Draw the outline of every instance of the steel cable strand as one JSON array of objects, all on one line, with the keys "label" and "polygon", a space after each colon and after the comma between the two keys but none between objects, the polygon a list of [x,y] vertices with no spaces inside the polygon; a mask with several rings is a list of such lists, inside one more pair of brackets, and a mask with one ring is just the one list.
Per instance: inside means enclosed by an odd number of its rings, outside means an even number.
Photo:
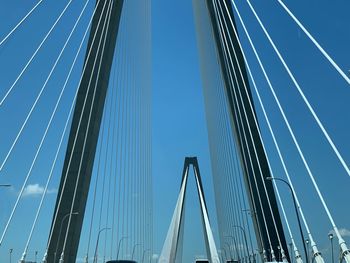
[{"label": "steel cable strand", "polygon": [[[56,20],[53,25],[45,36],[43,40],[41,42],[38,47],[33,54],[19,74],[16,79],[11,85],[0,102],[0,107],[2,106],[6,99],[9,95],[26,70],[29,66],[40,50],[41,48],[48,38],[53,30],[54,30],[56,26],[61,19],[72,2],[74,0],[70,0],[65,7]],[[3,165],[2,165],[0,170],[1,170]]]},{"label": "steel cable strand", "polygon": [[[69,78],[72,72],[74,66],[79,54],[85,39],[92,21],[92,19],[95,13],[96,8],[90,20],[89,25],[87,28],[87,29],[84,34],[83,38],[81,42],[77,53],[74,59],[74,61],[70,69],[68,76],[64,85],[67,85]],[[52,230],[51,230],[48,243],[49,244],[52,237]],[[46,250],[43,261],[45,261],[47,256],[47,248]],[[77,88],[74,101],[75,101],[77,96],[78,90],[78,88]],[[90,56],[91,50],[91,47],[90,49],[87,58],[87,60]],[[54,221],[55,223],[57,216],[57,214],[55,214]],[[85,71],[86,65],[85,63],[83,70],[84,73]],[[66,178],[65,176],[64,186],[65,186]],[[61,194],[60,199],[61,201],[62,196]],[[94,37],[93,41],[93,43],[95,39]],[[81,77],[80,81],[81,83],[81,79],[82,79]],[[80,86],[80,83],[79,84]],[[59,202],[60,204],[60,201]]]},{"label": "steel cable strand", "polygon": [[329,62],[334,68],[348,84],[350,84],[350,80],[348,76],[346,74],[334,60],[329,54],[321,45],[312,35],[305,27],[301,22],[293,13],[284,3],[284,2],[280,0],[276,0],[288,14],[292,19],[307,36],[322,54]]},{"label": "steel cable strand", "polygon": [[[265,227],[268,240],[272,257],[273,257],[272,260],[275,260],[274,256],[275,257],[273,249],[271,243],[270,235],[267,226],[267,224],[264,210],[261,210],[263,218],[264,223],[264,227]],[[239,118],[236,117],[240,122],[242,126],[243,130],[244,140],[246,147],[249,148],[247,137],[246,135],[241,112],[240,107],[238,107],[238,112]],[[227,56],[223,38],[222,34],[220,34],[221,44],[223,47],[225,54],[226,62],[225,62],[228,66],[228,56]],[[258,190],[258,187],[255,172],[253,168],[252,170],[255,186]],[[250,153],[248,150],[248,156],[251,167],[253,167],[253,161]],[[262,203],[260,193],[261,192],[257,191],[259,203],[261,208],[262,208]],[[236,101],[238,106],[238,100],[237,95],[235,89],[233,89],[234,93],[234,98]],[[231,83],[234,83],[232,77],[231,72],[229,75]],[[235,79],[237,79],[236,73],[234,72],[235,76]],[[229,66],[229,71],[231,71],[230,67]],[[261,170],[259,170],[260,172],[261,174]],[[237,114],[236,111],[235,114]]]},{"label": "steel cable strand", "polygon": [[[244,153],[242,156],[243,158],[242,163],[243,161],[244,166],[246,171],[248,171],[248,167],[247,158]],[[260,223],[257,219],[258,228],[260,235],[259,234],[261,244],[263,244],[262,239],[260,228]],[[251,194],[252,192],[252,188],[250,179],[248,176],[248,180],[249,190]],[[252,199],[252,203],[255,211],[256,211],[256,206],[255,201],[256,200]],[[242,138],[241,134],[239,137],[239,141],[240,145],[243,145]],[[237,115],[235,115],[236,119],[238,119]],[[241,132],[238,128],[238,132],[241,133]],[[237,114],[236,112],[235,114]]]},{"label": "steel cable strand", "polygon": [[[116,128],[116,147],[115,145],[116,151],[115,157],[114,182],[114,194],[113,205],[112,232],[112,236],[110,252],[110,256],[111,260],[113,258],[114,238],[115,228],[116,222],[115,217],[117,202],[116,200],[117,196],[116,191],[117,193],[117,179],[118,171],[117,173],[118,163],[118,156],[120,156],[119,149],[121,148],[120,145],[120,122],[121,116],[120,118],[122,96],[121,89],[117,89],[119,88],[119,75],[116,73],[121,65],[121,59],[117,59],[121,57],[121,56],[117,51],[116,57],[116,60],[114,72],[114,76],[117,75],[116,80],[115,82],[114,80],[114,85],[117,91],[118,101],[118,108],[116,116],[117,123]],[[115,50],[119,51],[120,49],[118,43],[117,45],[117,49]],[[117,227],[118,229],[118,224]],[[116,237],[118,236],[117,234]]]},{"label": "steel cable strand", "polygon": [[[288,177],[290,176],[289,175],[284,162],[283,157],[280,152],[279,147],[274,137],[274,134],[269,122],[264,106],[262,103],[259,92],[257,88],[248,63],[243,50],[243,56],[245,60],[249,74],[251,78],[256,92],[259,99],[259,102],[263,110],[265,118],[267,122],[277,150],[279,154],[279,157],[281,161],[287,176]],[[311,244],[314,244],[314,252],[319,256],[320,256],[317,249],[316,245],[309,230],[308,225],[302,211],[292,184],[289,177],[289,182],[291,185],[293,190],[293,194],[296,198],[298,204],[298,208],[302,216],[304,224],[307,230],[309,238],[310,238]],[[262,68],[264,75],[270,87],[271,83],[267,75],[264,67],[262,64],[253,44],[250,40],[250,43],[252,47],[256,57],[257,57],[261,68]],[[250,39],[248,32],[245,29],[248,39]],[[241,44],[239,40],[238,42],[241,48]],[[236,36],[237,36],[237,32],[235,31]],[[227,12],[227,8],[225,5],[226,10]],[[245,28],[245,26],[242,27]],[[231,23],[232,25],[232,20]]]},{"label": "steel cable strand", "polygon": [[122,236],[123,234],[121,226],[122,219],[120,217],[121,213],[121,209],[122,189],[121,190],[123,175],[122,177],[123,167],[124,151],[125,145],[124,147],[125,127],[125,118],[126,90],[124,86],[125,78],[125,73],[124,75],[125,67],[125,50],[126,46],[124,38],[125,32],[125,9],[128,7],[124,7],[122,12],[120,24],[120,34],[118,46],[120,42],[120,47],[118,47],[120,54],[120,60],[119,67],[117,72],[119,77],[117,76],[120,93],[120,102],[118,116],[118,136],[117,140],[119,143],[119,162],[116,155],[116,165],[120,164],[118,167],[116,166],[116,172],[119,176],[118,185],[118,195],[116,208],[117,218],[116,222],[117,230],[116,228],[117,247],[117,251],[116,260],[119,256],[119,246],[122,240],[127,237]]},{"label": "steel cable strand", "polygon": [[[86,68],[87,62],[89,60],[92,48],[93,43],[94,44],[96,36],[97,31],[96,31],[93,38],[92,43],[85,62],[82,75],[81,76],[78,86],[80,86],[82,79],[82,77],[84,73]],[[71,163],[73,152],[72,150],[72,152],[69,159],[67,172],[66,173],[64,177],[65,178],[64,180],[62,189],[64,189],[66,185],[67,177],[69,168]],[[76,143],[78,133],[77,131],[73,144],[73,150],[74,150]],[[84,114],[81,114],[78,125],[78,132],[79,130],[81,125],[82,115]],[[62,198],[63,191],[62,191],[59,199],[58,206],[59,208]],[[87,93],[84,100],[83,107],[83,111],[84,109],[86,104],[87,98]],[[102,18],[102,16],[100,16],[97,27],[98,29]],[[88,92],[90,88],[91,80],[92,76],[90,76],[90,79],[88,87]],[[56,211],[54,219],[54,223],[56,222],[57,218],[57,211]],[[97,54],[99,52],[101,41],[103,39],[100,39],[99,44],[98,50]],[[96,61],[97,57],[96,57],[94,62],[93,69],[93,71],[96,65]],[[49,240],[50,241],[52,237],[52,232],[51,232]],[[102,9],[104,10],[106,5],[106,1]],[[106,20],[105,18],[104,25],[106,24]]]},{"label": "steel cable strand", "polygon": [[6,41],[23,23],[36,9],[43,1],[44,0],[40,0],[35,5],[17,24],[4,38],[0,41],[0,48]]},{"label": "steel cable strand", "polygon": [[[33,222],[32,226],[24,251],[22,255],[21,261],[24,261],[26,256],[27,252],[33,233],[35,227],[45,198],[47,192],[48,186],[50,182],[52,177],[53,169],[55,166],[60,149],[69,120],[75,103],[78,91],[78,89],[75,93],[70,109],[64,128],[55,158],[45,186],[39,206],[37,210],[35,218]],[[93,14],[86,29],[77,52],[65,81],[57,102],[54,109],[49,122],[41,143],[46,139],[45,138],[48,130],[54,117],[62,96],[64,92],[70,77],[83,43],[85,39],[92,20]],[[79,21],[89,2],[89,0],[87,0],[73,28],[72,33]],[[66,44],[69,40],[68,37]],[[95,12],[96,8],[94,11]]]},{"label": "steel cable strand", "polygon": [[[230,171],[230,162],[228,156],[228,151],[227,147],[228,143],[227,138],[228,134],[224,131],[227,131],[227,115],[225,115],[225,111],[223,106],[221,106],[221,111],[219,114],[221,121],[220,129],[222,141],[222,152],[224,153],[224,157],[221,157],[222,160],[225,160],[225,164],[226,170],[225,174],[226,180],[224,183],[225,188],[227,193],[228,191],[228,196],[225,196],[225,200],[232,200],[233,198],[230,189],[231,189],[229,177]],[[237,213],[233,209],[233,205],[230,201],[227,209],[229,212],[228,214],[231,219],[227,225],[227,233],[230,233],[233,225],[238,225],[238,217]],[[234,235],[233,237],[235,250],[239,261],[240,261],[242,257],[240,251],[239,247],[237,244],[237,238],[241,244],[241,240],[240,234],[236,232],[238,231],[234,231]],[[218,105],[225,105],[225,98],[223,93],[223,89],[218,89],[219,102]],[[226,236],[229,237],[231,236]]]},{"label": "steel cable strand", "polygon": [[[267,197],[268,204],[273,221],[274,227],[276,231],[277,236],[280,248],[281,248],[282,256],[283,260],[287,260],[286,259],[277,227],[274,215],[272,211],[272,209],[269,195],[266,188],[265,181],[263,177],[262,172],[260,161],[258,157],[255,142],[252,135],[250,124],[247,118],[246,108],[242,106],[244,111],[245,119],[247,120],[247,124],[251,140],[252,140],[253,145],[254,153],[256,157],[258,166],[266,197]],[[239,67],[240,74],[242,79],[244,83],[245,91],[250,103],[250,107],[253,113],[253,117],[257,127],[259,127],[257,123],[255,113],[254,115],[254,110],[251,104],[245,81],[243,77],[241,69]],[[228,34],[230,38],[231,42],[231,46],[233,47],[233,52],[236,60],[238,59],[237,56],[236,52],[233,46],[231,36]],[[262,144],[265,154],[266,155],[267,155],[265,149],[259,129],[258,130],[258,131]],[[226,48],[229,49],[229,46],[225,34],[224,36],[224,40]],[[242,95],[240,89],[238,89],[239,95],[242,104],[243,106],[243,100]],[[232,58],[230,54],[228,54],[228,56],[230,60],[230,64],[234,69]],[[237,84],[238,86],[237,77],[235,71],[234,72],[235,78]],[[267,160],[270,170],[271,174],[272,172],[270,166],[269,160]],[[222,30],[224,30],[223,25],[221,21],[221,19],[220,22]],[[235,99],[238,104],[238,100],[235,92]],[[275,257],[273,249],[271,253],[273,257]],[[216,5],[217,11],[218,13],[218,8]],[[226,30],[227,28],[227,24],[226,26]]]},{"label": "steel cable strand", "polygon": [[[85,261],[88,261],[89,257],[90,248],[92,235],[92,230],[95,212],[96,204],[96,200],[98,185],[100,174],[101,161],[102,151],[104,139],[104,132],[102,132],[100,137],[99,140],[99,148],[97,156],[97,165],[96,178],[93,193],[93,202],[91,214],[91,215],[88,238],[88,245],[87,245]],[[103,112],[101,130],[104,131],[106,125],[106,107],[105,107]]]},{"label": "steel cable strand", "polygon": [[[87,128],[88,131],[90,124],[91,120],[91,116],[96,93],[99,76],[102,62],[103,58],[104,48],[105,50],[106,40],[107,36],[109,27],[109,23],[113,6],[113,2],[111,1],[109,6],[109,10],[107,10],[107,13],[106,18],[108,18],[106,33],[105,33],[102,50],[101,53],[101,58],[99,64],[97,75],[97,77],[93,93],[92,102],[89,113]],[[60,259],[61,262],[64,262],[64,254],[68,238],[68,235],[70,227],[72,216],[73,211],[75,203],[75,199],[77,191],[78,183],[80,178],[81,172],[82,161],[84,154],[82,154],[79,164],[78,174],[77,178],[73,195],[72,203],[69,215],[67,231],[66,232],[62,251]],[[82,152],[84,153],[87,139],[87,136],[88,132],[86,132],[85,135]],[[96,60],[99,52],[96,53],[95,62]],[[102,40],[103,36],[103,34],[102,33],[100,41]],[[103,27],[102,32],[104,32],[104,28]],[[82,110],[82,114],[81,117],[83,115],[83,111]],[[88,85],[90,86],[91,81]],[[70,169],[67,169],[67,173],[68,171]]]},{"label": "steel cable strand", "polygon": [[[0,242],[0,247],[2,243],[15,212],[16,212],[18,204],[23,194],[26,185],[30,177],[35,164],[41,150],[41,149],[56,113],[67,84],[69,78],[76,61],[75,59],[70,70],[57,100],[54,108],[51,115],[48,123],[46,127],[43,135],[41,139],[38,147],[29,169],[26,175],[24,182],[18,195],[14,206],[12,210],[9,218],[6,224],[1,237]],[[64,46],[61,51],[61,52],[56,61],[54,66],[51,71],[43,87],[45,87],[48,81],[63,53],[65,48],[69,41],[82,15],[85,10],[86,5],[85,5],[76,22]],[[1,167],[3,167],[7,160],[20,135],[20,132],[16,138]],[[34,227],[32,227],[31,234],[29,235],[29,239],[27,243],[29,243],[32,232]],[[34,221],[35,223],[37,219],[37,215]],[[29,119],[28,114],[26,121]],[[20,129],[23,130],[24,126]]]},{"label": "steel cable strand", "polygon": [[[105,216],[106,217],[105,224],[105,228],[107,229],[109,224],[110,198],[111,189],[112,171],[111,167],[112,159],[113,145],[114,137],[113,139],[114,134],[114,130],[110,131],[112,130],[110,129],[114,129],[114,118],[113,116],[116,102],[115,94],[114,96],[114,90],[115,90],[112,85],[112,89],[108,88],[112,91],[109,93],[110,101],[111,101],[110,106],[109,117],[107,135],[107,139],[106,143],[107,145],[105,153],[104,173],[104,177],[108,176],[108,183],[107,202]],[[106,254],[107,238],[108,234],[106,230],[104,233],[104,244],[103,261],[105,261]],[[107,172],[108,160],[109,159],[110,160],[109,171],[110,172]],[[101,208],[100,219],[102,215],[103,202],[101,204]],[[112,144],[110,141],[110,137],[112,133]],[[101,194],[104,195],[104,189]],[[111,148],[111,152],[109,152],[110,147]],[[101,223],[102,225],[102,221],[100,221]],[[111,86],[110,83],[109,86]],[[113,128],[110,127],[113,126]]]},{"label": "steel cable strand", "polygon": [[[332,139],[325,128],[308,100],[305,95],[296,79],[279,51],[267,30],[266,29],[249,0],[247,2],[255,17],[274,50],[284,67],[293,82],[299,93],[312,115],[322,132],[325,137],[333,150],[341,164],[350,177],[350,169],[346,163]],[[325,205],[325,209],[330,219],[333,226],[334,224],[333,219]],[[338,237],[339,231],[334,229]],[[321,200],[324,198],[320,198]]]},{"label": "steel cable strand", "polygon": [[[123,116],[123,121],[124,125],[123,130],[125,131],[123,140],[124,144],[123,151],[124,149],[123,158],[123,166],[121,171],[123,184],[119,186],[122,190],[122,194],[120,198],[120,202],[122,207],[121,210],[122,214],[121,223],[121,227],[122,239],[124,236],[127,240],[129,238],[125,232],[125,199],[126,179],[127,155],[128,128],[128,111],[129,97],[127,85],[128,83],[127,75],[128,77],[128,69],[127,50],[128,44],[126,36],[127,34],[127,20],[126,18],[128,13],[127,12],[130,6],[126,5],[123,11],[125,23],[124,28],[124,35],[125,41],[124,50],[123,55],[124,53],[123,60],[124,64],[123,68],[124,70],[123,77],[124,75],[123,82],[123,88],[125,92],[124,99],[125,110]],[[122,251],[123,253],[123,248]]]},{"label": "steel cable strand", "polygon": [[[295,144],[301,158],[302,159],[308,173],[310,175],[311,171],[306,161],[296,138],[287,118],[286,117],[283,109],[279,102],[278,98],[275,93],[269,78],[261,61],[260,58],[255,49],[255,47],[247,33],[246,29],[245,29],[249,42],[253,49],[254,53],[258,60],[260,66],[268,83],[272,93],[278,106],[283,118]],[[316,260],[323,260],[320,256],[320,254],[317,248],[316,244],[312,238],[311,234],[309,232],[309,235],[313,250],[315,257],[316,255]],[[297,198],[296,199],[296,200],[298,204],[299,210],[303,219],[305,226],[308,228],[303,214],[301,208],[300,210],[300,205]],[[295,194],[294,190],[293,189],[293,194]],[[239,12],[238,14],[239,16],[240,18]],[[241,22],[242,22],[241,18],[240,17]],[[245,26],[242,27],[245,28]]]}]

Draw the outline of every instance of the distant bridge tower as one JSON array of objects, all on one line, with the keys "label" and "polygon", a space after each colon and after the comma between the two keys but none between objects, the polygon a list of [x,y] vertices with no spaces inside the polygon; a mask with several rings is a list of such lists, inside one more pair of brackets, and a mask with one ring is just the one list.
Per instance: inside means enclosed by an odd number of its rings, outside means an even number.
[{"label": "distant bridge tower", "polygon": [[180,191],[175,209],[173,215],[171,223],[169,227],[166,239],[159,259],[159,263],[173,263],[182,262],[182,243],[185,213],[184,211],[184,207],[187,184],[190,167],[192,165],[193,167],[200,205],[201,211],[201,216],[203,225],[205,242],[208,260],[212,263],[220,263],[218,254],[210,224],[201,178],[197,158],[195,157],[186,157],[184,165],[182,181]]}]

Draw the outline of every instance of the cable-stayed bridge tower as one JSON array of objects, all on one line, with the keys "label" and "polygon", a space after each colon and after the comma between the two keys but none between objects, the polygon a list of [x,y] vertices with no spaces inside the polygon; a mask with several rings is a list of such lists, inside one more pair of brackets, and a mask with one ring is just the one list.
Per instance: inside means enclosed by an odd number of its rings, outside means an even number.
[{"label": "cable-stayed bridge tower", "polygon": [[184,226],[185,214],[184,209],[186,197],[187,184],[191,166],[193,167],[197,191],[200,205],[202,222],[207,255],[208,262],[219,263],[219,258],[210,223],[201,177],[197,157],[186,157],[185,159],[181,185],[179,194],[167,235],[162,251],[159,258],[159,263],[182,263],[182,258],[183,232]]},{"label": "cable-stayed bridge tower", "polygon": [[[261,140],[258,134],[259,127],[255,121],[256,117],[256,113],[252,99],[249,83],[242,52],[238,44],[238,40],[230,23],[234,16],[230,0],[216,1],[217,0],[198,1],[194,0],[193,3],[196,20],[198,40],[200,51],[200,56],[203,76],[210,71],[208,64],[209,59],[207,48],[216,53],[219,66],[220,74],[223,80],[224,96],[224,100],[229,106],[229,119],[239,152],[240,161],[243,168],[245,187],[249,197],[250,209],[253,215],[253,219],[257,240],[264,257],[276,262],[276,255],[282,249],[284,260],[289,260],[287,244],[284,234],[273,187],[271,182],[265,182],[265,179],[271,176],[269,168],[263,148]],[[213,89],[212,84],[207,81],[204,76],[204,85],[208,85],[203,89]],[[219,12],[219,4],[222,9],[224,5],[228,9],[229,13]],[[244,114],[243,120],[239,114]],[[232,45],[228,45],[230,39]],[[208,26],[210,29],[203,29]]]},{"label": "cable-stayed bridge tower", "polygon": [[[85,65],[83,71],[74,112],[64,164],[52,225],[51,235],[48,246],[48,251],[46,257],[47,262],[74,262],[76,258],[90,185],[92,170],[95,158],[96,149],[100,128],[101,122],[114,54],[123,4],[123,0],[115,0],[111,2],[107,0],[103,0],[96,3],[97,7],[93,20],[85,60]],[[62,221],[66,214],[70,214],[69,220]],[[73,217],[72,213],[77,213]]]}]

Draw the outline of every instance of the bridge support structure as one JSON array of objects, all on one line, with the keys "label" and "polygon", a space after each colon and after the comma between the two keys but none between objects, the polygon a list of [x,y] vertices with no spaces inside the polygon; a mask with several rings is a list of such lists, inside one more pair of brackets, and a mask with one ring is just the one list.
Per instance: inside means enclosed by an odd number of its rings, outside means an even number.
[{"label": "bridge support structure", "polygon": [[212,263],[218,263],[220,262],[212,231],[210,224],[204,193],[199,168],[197,157],[186,157],[184,165],[182,180],[180,191],[170,226],[169,227],[166,239],[164,243],[162,251],[159,258],[159,263],[173,263],[182,262],[182,243],[184,223],[185,214],[184,207],[186,194],[187,184],[190,168],[192,165],[194,173],[197,188],[200,205],[204,236],[208,260]]},{"label": "bridge support structure", "polygon": [[[101,0],[97,2],[96,10],[93,19],[85,59],[85,69],[82,73],[82,79],[79,87],[64,163],[51,229],[51,238],[49,239],[48,246],[44,261],[51,263],[64,262],[75,262],[78,248],[90,183],[102,116],[107,92],[118,32],[123,3],[123,0]],[[108,5],[111,9],[109,18],[109,11]],[[68,220],[63,219],[67,219],[67,215],[70,215]]]},{"label": "bridge support structure", "polygon": [[[206,82],[208,78],[205,75],[212,71],[213,66],[208,64],[215,56],[219,74],[222,80],[226,104],[233,135],[237,146],[247,193],[249,200],[258,245],[261,252],[264,256],[264,261],[278,261],[278,253],[283,249],[285,256],[283,260],[289,260],[287,244],[272,183],[264,179],[270,177],[270,172],[267,160],[259,134],[260,128],[255,120],[257,119],[243,55],[237,35],[234,31],[234,27],[237,32],[231,0],[207,0],[201,1],[193,0],[200,54],[203,81]],[[244,112],[247,117],[242,121],[238,118],[239,114]],[[211,81],[207,88],[211,89],[216,88]],[[210,49],[215,55],[210,56],[205,52]],[[238,93],[241,99],[235,99]],[[269,201],[271,206],[272,213],[270,212]],[[220,12],[219,5],[224,11]],[[203,28],[209,25],[210,29]],[[265,193],[264,183],[267,191]],[[204,20],[206,24],[202,25]]]}]

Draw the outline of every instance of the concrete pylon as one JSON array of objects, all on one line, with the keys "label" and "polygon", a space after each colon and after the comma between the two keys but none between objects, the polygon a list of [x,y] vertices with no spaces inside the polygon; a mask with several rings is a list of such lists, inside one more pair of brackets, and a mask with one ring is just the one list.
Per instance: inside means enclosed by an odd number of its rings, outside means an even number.
[{"label": "concrete pylon", "polygon": [[182,236],[183,224],[185,216],[184,211],[185,197],[190,166],[193,165],[195,179],[197,188],[200,205],[202,222],[203,224],[204,236],[208,260],[212,263],[218,263],[220,262],[212,231],[211,228],[204,194],[197,158],[195,157],[186,157],[184,165],[182,181],[180,191],[171,222],[163,248],[159,259],[159,263],[174,263],[181,262],[181,256],[178,252],[182,250],[182,241],[181,243]]}]

